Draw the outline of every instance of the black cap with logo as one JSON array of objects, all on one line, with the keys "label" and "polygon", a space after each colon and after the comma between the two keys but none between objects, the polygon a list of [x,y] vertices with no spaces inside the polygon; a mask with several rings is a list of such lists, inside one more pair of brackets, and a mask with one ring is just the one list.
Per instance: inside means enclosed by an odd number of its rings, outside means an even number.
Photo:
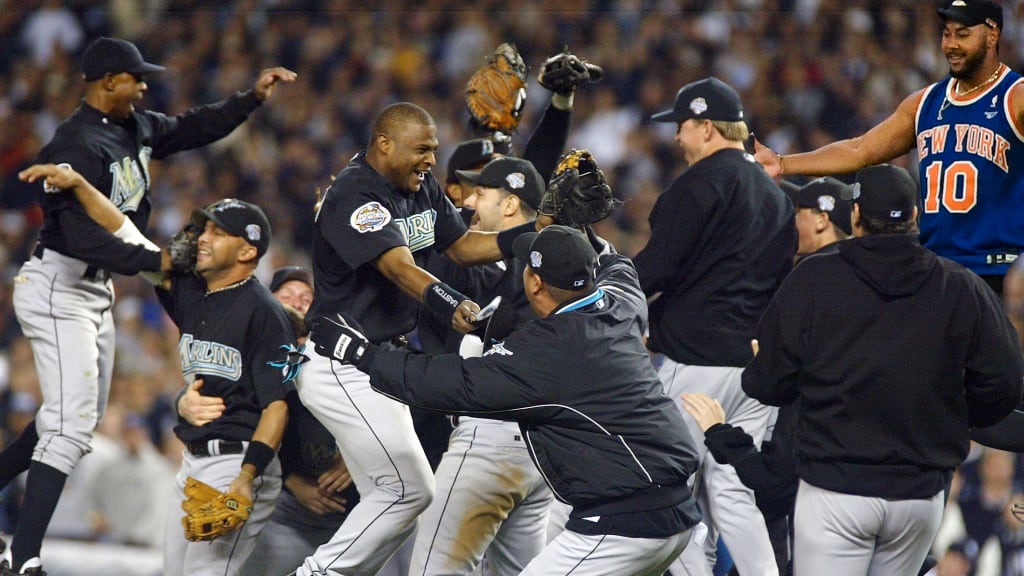
[{"label": "black cap with logo", "polygon": [[918,199],[917,184],[905,169],[891,164],[883,164],[861,169],[855,176],[855,184],[850,187],[847,193],[848,199],[859,206],[860,214],[874,219],[892,222],[906,222],[914,219],[914,209],[917,205]]},{"label": "black cap with logo", "polygon": [[86,81],[90,82],[101,79],[107,73],[117,74],[126,72],[136,75],[140,75],[162,71],[165,67],[146,62],[137,47],[131,42],[121,39],[102,37],[93,42],[85,51],[82,58],[82,70]]},{"label": "black cap with logo", "polygon": [[513,244],[513,252],[520,261],[524,262],[548,284],[566,290],[582,290],[591,285],[594,280],[598,257],[591,244],[583,233],[574,228],[558,225],[551,225],[538,232],[531,232],[522,234],[516,238]]},{"label": "black cap with logo", "polygon": [[1003,28],[1003,9],[998,3],[991,0],[947,0],[938,10],[939,17],[944,20],[949,19],[968,26],[973,26],[984,24],[992,28]]},{"label": "black cap with logo", "polygon": [[828,214],[831,222],[848,235],[852,234],[851,217],[852,204],[848,198],[851,194],[850,186],[832,177],[820,177],[799,188],[784,188],[797,208],[812,208]]},{"label": "black cap with logo", "polygon": [[242,237],[251,245],[257,248],[258,256],[265,254],[269,246],[271,238],[271,229],[270,224],[262,209],[251,203],[241,200],[230,198],[218,201],[201,209],[196,209],[192,215],[192,221],[199,229],[201,234],[207,220],[212,221],[218,226],[232,235]]},{"label": "black cap with logo", "polygon": [[463,170],[456,170],[457,177],[464,183],[473,186],[479,186],[491,188],[501,188],[520,197],[525,203],[535,210],[539,207],[544,191],[544,186],[541,176],[531,162],[523,159],[512,157],[501,157],[491,161],[479,172]]},{"label": "black cap with logo", "polygon": [[657,113],[651,116],[652,120],[660,122],[683,122],[689,119],[712,120],[733,122],[745,120],[741,100],[737,92],[726,83],[714,77],[709,77],[683,86],[678,92],[672,109]]}]

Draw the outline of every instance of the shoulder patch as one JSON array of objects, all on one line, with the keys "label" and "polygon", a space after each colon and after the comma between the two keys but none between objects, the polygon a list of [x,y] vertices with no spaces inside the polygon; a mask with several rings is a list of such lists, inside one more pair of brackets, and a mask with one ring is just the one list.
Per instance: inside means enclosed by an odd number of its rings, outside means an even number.
[{"label": "shoulder patch", "polygon": [[388,210],[378,202],[372,201],[361,206],[354,211],[350,218],[350,226],[360,233],[372,232],[379,231],[392,220],[392,216]]}]

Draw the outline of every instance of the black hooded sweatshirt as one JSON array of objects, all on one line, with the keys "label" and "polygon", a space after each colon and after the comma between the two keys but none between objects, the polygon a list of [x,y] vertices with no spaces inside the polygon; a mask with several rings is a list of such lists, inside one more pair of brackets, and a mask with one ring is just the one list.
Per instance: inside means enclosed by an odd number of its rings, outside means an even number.
[{"label": "black hooded sweatshirt", "polygon": [[969,448],[968,427],[992,425],[1021,403],[1024,368],[1018,338],[996,295],[975,273],[920,246],[916,235],[874,235],[841,242],[838,253],[810,257],[797,266],[775,295],[757,329],[760,352],[743,373],[743,388],[752,398],[777,407],[801,399],[795,439],[799,476],[808,483],[834,492],[893,499],[928,498],[944,489],[953,469],[962,462]]}]

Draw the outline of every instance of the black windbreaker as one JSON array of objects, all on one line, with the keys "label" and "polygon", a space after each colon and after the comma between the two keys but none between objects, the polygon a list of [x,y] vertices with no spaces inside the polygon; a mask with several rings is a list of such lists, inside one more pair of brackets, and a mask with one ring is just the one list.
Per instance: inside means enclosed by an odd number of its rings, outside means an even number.
[{"label": "black windbreaker", "polygon": [[615,255],[603,257],[598,273],[597,290],[563,305],[548,317],[528,322],[479,358],[464,359],[455,354],[429,356],[371,346],[358,367],[370,375],[372,385],[379,391],[417,407],[519,422],[531,455],[556,497],[574,506],[573,517],[649,511],[684,505],[685,515],[663,535],[679,532],[697,522],[700,516],[686,483],[697,466],[697,454],[677,406],[666,396],[641,339],[647,313],[645,300],[629,258]]}]

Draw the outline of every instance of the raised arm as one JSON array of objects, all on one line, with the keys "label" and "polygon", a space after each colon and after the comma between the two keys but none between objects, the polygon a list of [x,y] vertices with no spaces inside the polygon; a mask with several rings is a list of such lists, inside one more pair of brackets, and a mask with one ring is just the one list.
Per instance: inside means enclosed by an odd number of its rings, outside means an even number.
[{"label": "raised arm", "polygon": [[860,169],[892,160],[906,153],[915,147],[916,136],[915,121],[917,107],[923,94],[923,89],[905,98],[892,115],[860,136],[835,142],[809,152],[781,155],[755,140],[755,159],[764,166],[769,175],[774,178],[787,174],[799,174],[809,176],[821,176],[852,173]]}]

